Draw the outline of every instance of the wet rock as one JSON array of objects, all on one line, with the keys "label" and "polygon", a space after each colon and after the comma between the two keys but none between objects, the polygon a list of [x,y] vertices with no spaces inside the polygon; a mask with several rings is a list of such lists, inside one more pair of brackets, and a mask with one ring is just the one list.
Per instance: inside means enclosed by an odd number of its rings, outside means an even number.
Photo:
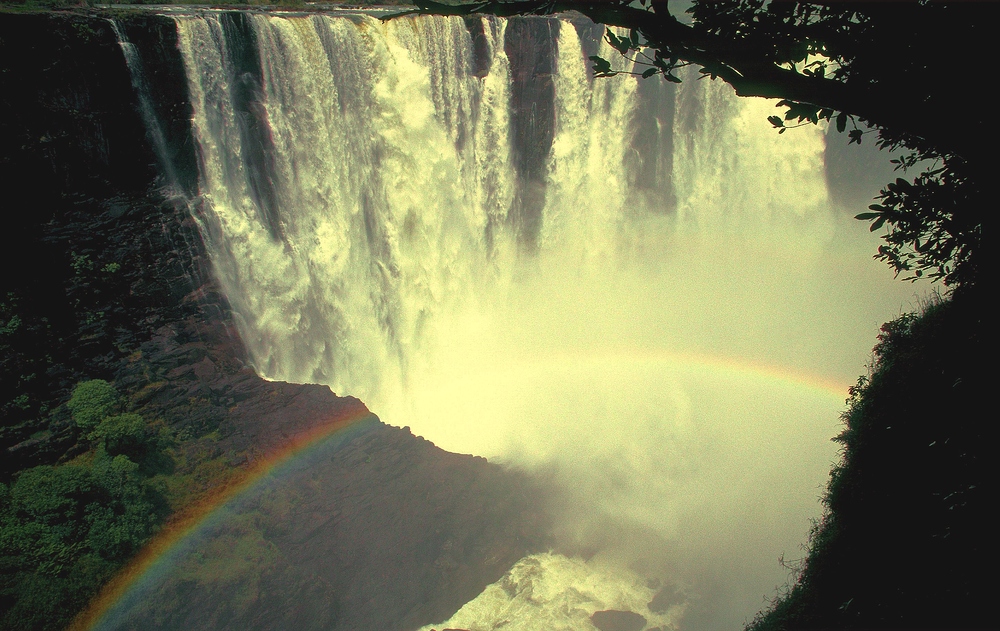
[{"label": "wet rock", "polygon": [[671,607],[685,601],[683,595],[677,592],[672,588],[668,586],[664,586],[655,594],[652,600],[648,603],[648,607],[651,612],[658,613],[665,613]]},{"label": "wet rock", "polygon": [[596,611],[591,617],[591,623],[601,631],[641,631],[646,624],[646,618],[640,614],[629,611],[615,610]]},{"label": "wet rock", "polygon": [[[447,453],[406,430],[383,426],[357,398],[336,395],[326,386],[265,381],[255,373],[236,328],[229,304],[214,277],[196,218],[198,206],[170,196],[136,108],[128,71],[109,21],[97,15],[6,15],[0,22],[0,177],[9,198],[5,268],[12,271],[0,296],[16,293],[25,322],[38,322],[29,352],[48,358],[37,366],[32,396],[44,403],[5,419],[0,432],[0,474],[75,457],[90,447],[61,406],[81,379],[108,378],[126,396],[128,410],[167,424],[178,438],[177,450],[189,460],[217,458],[233,467],[252,466],[286,452],[337,420],[360,419],[357,430],[318,461],[292,461],[278,487],[249,508],[255,520],[236,526],[219,525],[220,552],[251,550],[249,557],[228,557],[223,581],[209,575],[171,585],[146,629],[301,629],[402,631],[448,617],[526,554],[547,548],[548,525],[537,491],[525,478],[476,457]],[[194,198],[198,170],[190,128],[191,112],[172,19],[151,14],[119,19],[145,62],[151,91],[177,177],[176,187]],[[516,116],[523,141],[518,164],[523,177],[535,181],[547,149],[532,150],[536,134],[551,144],[551,101],[540,117],[523,106]],[[520,94],[551,91],[552,44],[538,60],[524,52],[518,65]],[[4,354],[1,376],[22,374],[26,355]],[[554,42],[549,22],[526,25],[547,41]],[[252,538],[239,528],[259,527]]]}]

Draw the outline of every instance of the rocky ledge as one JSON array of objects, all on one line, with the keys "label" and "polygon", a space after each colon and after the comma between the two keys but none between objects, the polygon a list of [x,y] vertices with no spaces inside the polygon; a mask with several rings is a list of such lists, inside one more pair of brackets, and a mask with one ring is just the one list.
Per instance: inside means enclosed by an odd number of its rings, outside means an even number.
[{"label": "rocky ledge", "polygon": [[[143,52],[153,95],[179,179],[172,188],[158,175],[157,160],[137,111],[129,73],[110,21],[104,16],[76,14],[0,15],[0,176],[11,210],[3,251],[6,274],[0,298],[1,478],[6,482],[28,467],[69,461],[92,447],[63,406],[76,382],[97,378],[109,380],[128,398],[127,410],[163,427],[173,437],[180,474],[193,462],[213,462],[215,476],[271,457],[333,419],[370,415],[361,401],[333,394],[328,387],[265,381],[250,367],[228,304],[214,280],[195,216],[184,201],[196,188],[196,159],[190,133],[190,114],[172,22],[152,15],[115,17]],[[294,467],[204,540],[198,554],[177,566],[155,601],[146,602],[147,628],[220,629],[407,629],[445,619],[524,555],[547,546],[547,525],[536,490],[524,477],[476,457],[447,453],[404,429],[387,427],[372,415],[346,438],[326,448],[325,457]],[[202,483],[207,494],[212,490],[211,474]]]}]

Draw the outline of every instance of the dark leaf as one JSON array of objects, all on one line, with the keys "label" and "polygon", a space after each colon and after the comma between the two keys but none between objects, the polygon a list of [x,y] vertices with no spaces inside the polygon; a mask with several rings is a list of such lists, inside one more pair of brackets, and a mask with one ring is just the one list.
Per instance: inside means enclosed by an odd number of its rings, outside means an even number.
[{"label": "dark leaf", "polygon": [[652,67],[645,70],[641,75],[644,79],[652,76],[661,70],[655,67]]},{"label": "dark leaf", "polygon": [[845,130],[847,118],[847,112],[842,112],[837,116],[836,123],[837,131],[841,133]]},{"label": "dark leaf", "polygon": [[611,46],[617,50],[620,54],[625,55],[628,51],[631,45],[630,39],[624,37],[618,38],[610,29],[606,31],[607,40]]},{"label": "dark leaf", "polygon": [[596,76],[601,77],[612,76],[616,73],[611,68],[610,62],[598,56],[591,56],[590,60],[594,62],[593,70]]}]

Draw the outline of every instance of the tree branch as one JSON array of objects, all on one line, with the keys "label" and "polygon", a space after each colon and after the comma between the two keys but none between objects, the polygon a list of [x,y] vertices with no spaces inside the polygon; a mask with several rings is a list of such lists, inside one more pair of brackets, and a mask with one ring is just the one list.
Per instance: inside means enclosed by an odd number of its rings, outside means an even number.
[{"label": "tree branch", "polygon": [[445,4],[431,0],[414,0],[417,9],[392,16],[422,14],[467,16],[474,14],[489,14],[502,17],[521,15],[549,15],[572,11],[585,15],[597,23],[634,30],[641,34],[652,48],[659,49],[665,58],[674,58],[700,65],[706,74],[720,78],[731,85],[738,96],[773,98],[808,104],[853,115],[877,127],[891,127],[898,132],[926,140],[943,151],[964,155],[971,152],[971,147],[963,145],[963,138],[943,128],[913,103],[899,103],[897,94],[883,94],[870,84],[853,85],[845,80],[804,74],[778,65],[760,50],[757,43],[742,39],[717,36],[681,22],[667,12],[664,2],[654,2],[649,10],[609,1],[538,0],[487,1],[465,4]]}]

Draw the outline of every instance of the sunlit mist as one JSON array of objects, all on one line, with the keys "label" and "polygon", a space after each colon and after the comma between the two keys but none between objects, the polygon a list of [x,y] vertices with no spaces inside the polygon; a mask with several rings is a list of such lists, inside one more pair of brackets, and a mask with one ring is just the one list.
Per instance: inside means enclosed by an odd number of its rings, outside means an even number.
[{"label": "sunlit mist", "polygon": [[[505,21],[484,21],[488,73],[470,74],[474,51],[467,27],[455,20],[252,16],[264,66],[267,117],[273,134],[273,193],[278,220],[264,215],[246,181],[233,104],[224,99],[227,61],[218,51],[219,25],[212,16],[178,18],[202,161],[203,226],[217,271],[258,371],[270,379],[322,383],[362,399],[385,423],[408,427],[446,450],[474,454],[530,472],[550,490],[557,549],[526,559],[443,626],[480,630],[506,628],[590,629],[590,613],[615,608],[642,612],[652,628],[738,629],[788,577],[778,558],[799,558],[837,450],[833,442],[848,386],[864,371],[880,324],[915,304],[914,289],[871,260],[878,241],[852,213],[831,203],[824,171],[824,129],[809,126],[779,136],[766,121],[774,102],[737,99],[726,85],[690,76],[678,88],[624,77],[591,80],[579,29],[562,20],[553,83],[554,134],[546,162],[538,232],[530,239],[508,215],[514,207],[526,212],[527,187],[510,133],[511,69],[503,44]],[[675,596],[657,612],[647,605],[661,591]]]}]

